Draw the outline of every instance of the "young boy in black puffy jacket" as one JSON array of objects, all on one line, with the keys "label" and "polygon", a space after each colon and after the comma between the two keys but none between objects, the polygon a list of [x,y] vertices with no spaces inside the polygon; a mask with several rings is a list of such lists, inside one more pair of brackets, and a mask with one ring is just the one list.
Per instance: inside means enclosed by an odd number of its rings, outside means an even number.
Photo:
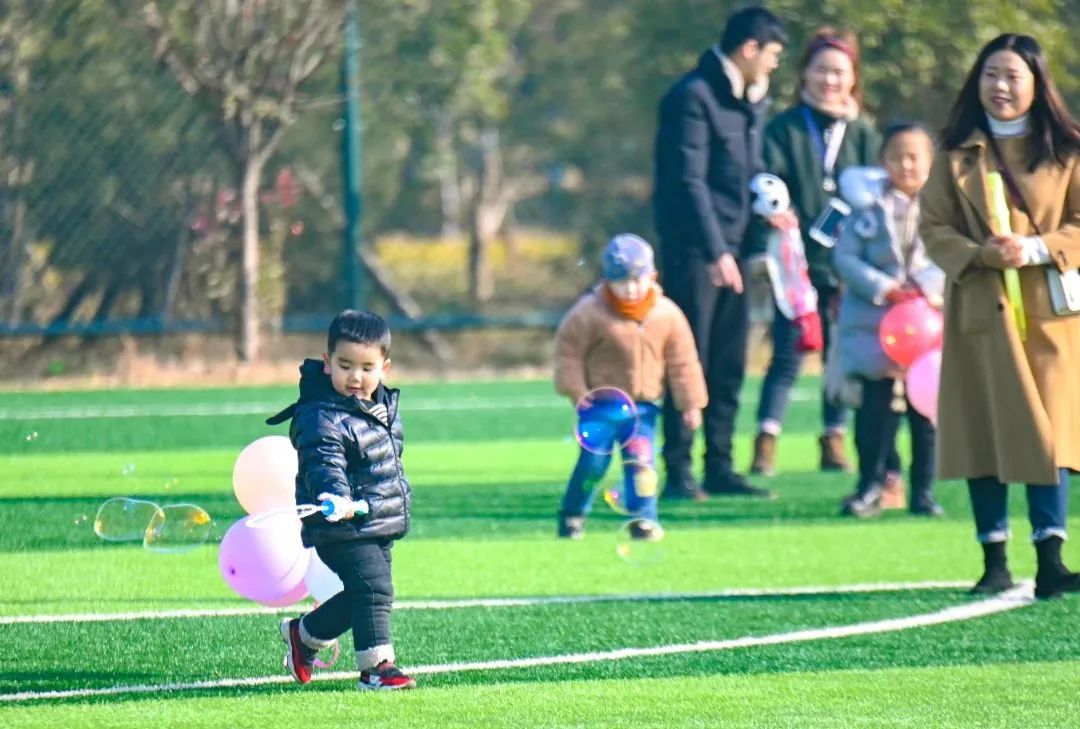
[{"label": "young boy in black puffy jacket", "polygon": [[307,359],[301,366],[299,401],[266,421],[273,425],[291,418],[290,438],[298,453],[299,466],[296,484],[296,504],[316,504],[331,495],[368,506],[367,513],[353,512],[312,515],[303,520],[302,539],[342,581],[344,590],[300,618],[283,620],[279,629],[288,649],[284,663],[297,682],[308,683],[318,651],[333,644],[339,636],[352,627],[360,689],[394,690],[415,687],[415,681],[396,668],[389,623],[393,600],[390,547],[409,530],[412,492],[402,466],[403,432],[398,410],[399,391],[385,387],[382,381],[389,368],[390,331],[384,320],[371,312],[345,310],[329,326],[328,347],[322,361]]}]

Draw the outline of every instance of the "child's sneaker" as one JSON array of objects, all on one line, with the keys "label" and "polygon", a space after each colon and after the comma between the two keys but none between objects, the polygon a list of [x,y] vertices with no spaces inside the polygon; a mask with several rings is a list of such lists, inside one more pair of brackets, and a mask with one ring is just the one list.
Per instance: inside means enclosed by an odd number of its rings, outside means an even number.
[{"label": "child's sneaker", "polygon": [[558,514],[558,537],[578,540],[583,538],[585,518],[583,515],[574,515],[561,511]]},{"label": "child's sneaker", "polygon": [[388,660],[384,660],[374,668],[360,673],[358,688],[362,690],[392,690],[411,689],[416,687],[416,681],[404,673]]},{"label": "child's sneaker", "polygon": [[650,521],[641,519],[630,522],[629,527],[629,532],[631,540],[637,540],[651,542],[658,542],[662,540],[664,536],[664,530],[660,525]]},{"label": "child's sneaker", "polygon": [[307,646],[302,642],[299,631],[300,619],[285,619],[280,624],[279,628],[281,636],[287,647],[287,651],[284,660],[284,665],[297,682],[305,684],[311,681],[314,662],[318,651]]}]

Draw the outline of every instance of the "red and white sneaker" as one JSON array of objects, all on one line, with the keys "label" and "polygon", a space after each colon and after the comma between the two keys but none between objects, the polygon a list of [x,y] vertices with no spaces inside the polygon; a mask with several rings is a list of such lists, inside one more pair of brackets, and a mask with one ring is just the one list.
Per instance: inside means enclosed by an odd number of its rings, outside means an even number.
[{"label": "red and white sneaker", "polygon": [[372,669],[361,672],[358,684],[358,688],[362,690],[390,690],[411,689],[416,687],[416,681],[404,673],[388,660],[384,660]]},{"label": "red and white sneaker", "polygon": [[286,619],[281,622],[279,627],[282,639],[288,648],[284,658],[284,665],[297,682],[305,684],[311,681],[314,662],[318,652],[304,644],[301,639],[299,631],[300,619]]}]

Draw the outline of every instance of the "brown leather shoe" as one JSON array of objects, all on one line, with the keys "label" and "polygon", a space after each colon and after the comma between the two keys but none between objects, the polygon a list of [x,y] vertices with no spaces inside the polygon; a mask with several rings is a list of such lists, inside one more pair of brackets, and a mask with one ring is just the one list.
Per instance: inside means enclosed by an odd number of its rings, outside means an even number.
[{"label": "brown leather shoe", "polygon": [[907,508],[907,503],[904,479],[899,473],[890,471],[886,473],[882,491],[880,505],[883,510],[897,510]]},{"label": "brown leather shoe", "polygon": [[775,475],[775,455],[777,444],[777,436],[770,433],[760,432],[755,439],[753,460],[749,470],[751,474],[758,474],[771,477]]},{"label": "brown leather shoe", "polygon": [[845,453],[845,433],[830,433],[820,436],[819,441],[821,451],[820,470],[828,472],[849,472],[851,468]]}]

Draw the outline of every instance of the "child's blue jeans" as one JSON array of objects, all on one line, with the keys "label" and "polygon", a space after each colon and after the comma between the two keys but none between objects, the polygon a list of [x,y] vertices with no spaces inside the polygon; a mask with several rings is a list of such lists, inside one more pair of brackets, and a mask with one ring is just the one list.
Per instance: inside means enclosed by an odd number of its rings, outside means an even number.
[{"label": "child's blue jeans", "polygon": [[[623,466],[622,504],[631,515],[656,522],[658,518],[657,498],[655,492],[650,495],[643,496],[636,492],[634,474],[637,468],[632,462],[628,467],[627,462],[632,460],[655,470],[655,431],[660,408],[652,402],[637,402],[638,422],[634,437],[621,447]],[[572,515],[587,514],[591,509],[595,493],[610,465],[613,453],[602,455],[588,451],[582,448],[562,500],[562,512]],[[599,448],[598,450],[613,450],[620,448],[619,444],[612,443],[609,448]]]}]

